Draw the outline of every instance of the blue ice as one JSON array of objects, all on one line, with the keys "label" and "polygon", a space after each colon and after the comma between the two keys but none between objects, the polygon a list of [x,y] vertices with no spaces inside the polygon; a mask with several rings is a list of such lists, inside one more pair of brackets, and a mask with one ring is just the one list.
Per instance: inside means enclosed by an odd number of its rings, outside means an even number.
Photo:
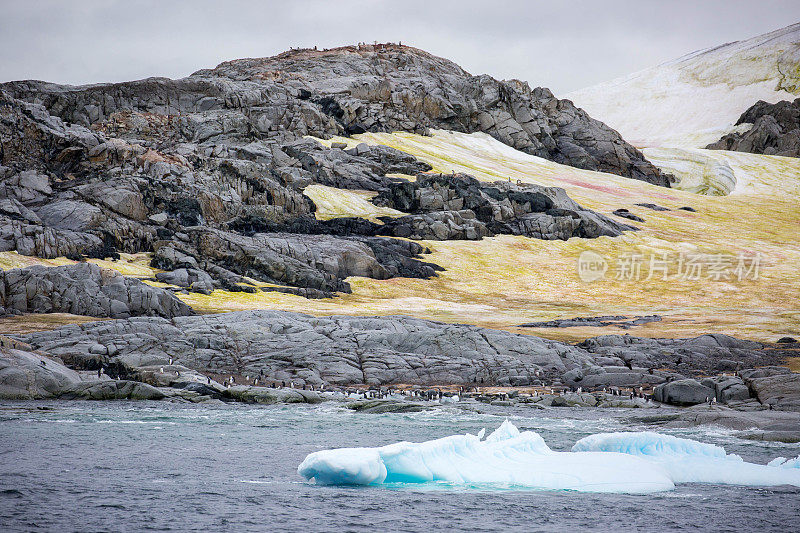
[{"label": "blue ice", "polygon": [[531,431],[520,431],[508,419],[484,440],[482,431],[477,435],[455,435],[420,443],[402,442],[376,448],[346,448],[320,451],[309,454],[297,469],[300,475],[319,484],[377,485],[384,483],[411,483],[444,482],[474,485],[497,485],[556,490],[571,490],[588,492],[649,493],[670,490],[678,483],[694,482],[769,486],[786,484],[800,487],[800,459],[777,458],[768,465],[749,463],[717,446],[650,432],[608,433],[589,436],[577,442],[571,452],[558,452],[550,449],[539,434]]}]

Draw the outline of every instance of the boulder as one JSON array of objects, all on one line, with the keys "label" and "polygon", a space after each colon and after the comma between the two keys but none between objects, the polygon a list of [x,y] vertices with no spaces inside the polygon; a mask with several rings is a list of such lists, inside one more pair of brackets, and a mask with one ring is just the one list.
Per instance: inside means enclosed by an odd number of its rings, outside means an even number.
[{"label": "boulder", "polygon": [[800,157],[800,97],[792,101],[781,101],[771,104],[764,101],[759,101],[744,112],[735,125],[749,124],[750,128],[742,132],[727,134],[718,141],[707,146],[710,149],[732,150],[752,153],[793,157]]},{"label": "boulder", "polygon": [[653,395],[655,400],[664,403],[681,406],[686,406],[699,404],[707,401],[711,398],[715,397],[715,390],[705,386],[693,379],[685,379],[662,384],[655,387]]},{"label": "boulder", "polygon": [[751,377],[746,379],[747,384],[762,404],[768,406],[772,409],[791,411],[800,411],[800,374],[794,373],[783,373],[762,377]]},{"label": "boulder", "polygon": [[189,289],[195,292],[199,292],[207,294],[214,290],[214,282],[210,275],[201,270],[181,268],[168,272],[157,273],[155,277],[157,281]]},{"label": "boulder", "polygon": [[241,402],[250,403],[270,404],[281,403],[304,403],[313,404],[323,402],[322,398],[315,391],[292,389],[278,389],[262,387],[246,386],[234,386],[225,389],[224,396]]},{"label": "boulder", "polygon": [[715,396],[718,402],[725,404],[732,402],[748,400],[751,397],[749,388],[740,377],[732,376],[716,376],[718,377],[704,379],[700,384],[714,390]]},{"label": "boulder", "polygon": [[5,347],[0,347],[0,399],[24,400],[54,398],[80,383],[81,379],[79,374],[63,365],[61,361],[51,358],[23,349]]}]

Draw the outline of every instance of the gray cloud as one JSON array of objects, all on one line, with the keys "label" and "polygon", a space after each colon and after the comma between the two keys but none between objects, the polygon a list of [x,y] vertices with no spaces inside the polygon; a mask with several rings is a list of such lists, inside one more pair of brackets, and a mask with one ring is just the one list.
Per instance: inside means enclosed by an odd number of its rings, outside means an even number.
[{"label": "gray cloud", "polygon": [[271,56],[291,47],[308,46],[330,47],[362,41],[401,41],[452,59],[472,73],[487,73],[500,78],[519,78],[551,88],[558,94],[620,76],[700,49],[774,30],[800,20],[800,3],[793,1],[601,1],[435,1],[297,0],[289,2],[191,1],[40,0],[36,1],[0,0],[0,80],[37,79],[74,84],[127,80],[153,76],[181,77],[232,58]]}]

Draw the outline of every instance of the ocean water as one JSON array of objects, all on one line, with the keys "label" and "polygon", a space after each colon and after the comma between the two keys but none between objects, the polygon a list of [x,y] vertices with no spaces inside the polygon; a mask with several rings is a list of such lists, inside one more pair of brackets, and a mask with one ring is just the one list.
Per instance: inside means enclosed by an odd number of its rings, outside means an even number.
[{"label": "ocean water", "polygon": [[[507,417],[521,429],[537,430],[553,450],[568,450],[578,439],[599,432],[649,428],[626,424],[626,417],[640,412],[623,410],[565,409],[544,412],[521,408],[448,406],[424,412],[400,414],[355,413],[336,403],[307,406],[188,405],[159,402],[10,402],[0,403],[0,531],[268,531],[420,531],[443,530],[494,531],[748,531],[797,531],[800,515],[800,489],[789,487],[760,488],[694,484],[680,485],[673,491],[647,495],[602,494],[527,490],[511,487],[467,487],[444,484],[396,485],[385,487],[327,487],[306,483],[295,471],[307,453],[323,449],[350,446],[378,446],[403,440],[422,441],[449,435],[495,428]],[[659,431],[720,445],[749,461],[764,463],[777,456],[793,457],[800,454],[799,445],[745,441],[722,429],[698,428]]]}]

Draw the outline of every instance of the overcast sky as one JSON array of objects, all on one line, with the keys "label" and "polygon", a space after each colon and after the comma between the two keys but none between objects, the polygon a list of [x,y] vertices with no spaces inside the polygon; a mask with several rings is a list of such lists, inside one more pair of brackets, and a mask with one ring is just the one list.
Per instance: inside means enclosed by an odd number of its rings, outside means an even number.
[{"label": "overcast sky", "polygon": [[686,1],[606,0],[602,1],[400,0],[237,1],[103,0],[0,0],[0,80],[37,79],[74,84],[137,79],[152,76],[180,77],[234,58],[270,56],[292,47],[331,47],[359,42],[401,41],[453,60],[473,74],[487,73],[498,78],[522,78],[534,86],[547,86],[558,94],[624,75],[695,50],[757,35],[800,21],[800,1],[762,0]]}]

